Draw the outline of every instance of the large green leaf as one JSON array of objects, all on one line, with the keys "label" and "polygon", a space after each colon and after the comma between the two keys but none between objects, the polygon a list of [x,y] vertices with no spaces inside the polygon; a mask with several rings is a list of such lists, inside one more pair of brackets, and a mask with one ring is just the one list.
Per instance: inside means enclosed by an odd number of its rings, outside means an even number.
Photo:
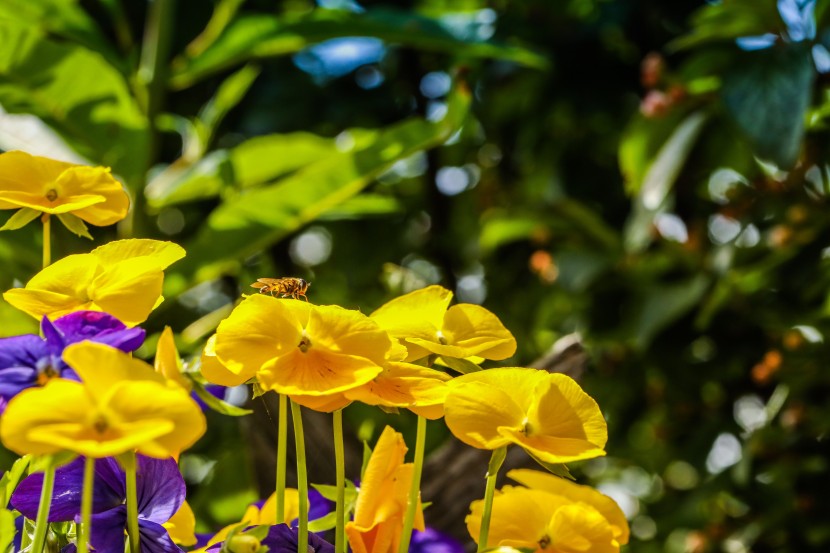
[{"label": "large green leaf", "polygon": [[188,277],[211,278],[233,266],[241,259],[274,243],[300,227],[333,209],[357,194],[376,177],[396,162],[417,152],[442,144],[460,127],[466,115],[471,95],[464,87],[451,95],[447,114],[443,120],[433,123],[418,119],[410,119],[378,133],[368,144],[348,152],[338,152],[291,175],[272,185],[251,190],[222,204],[211,214],[194,241],[185,245],[188,255],[178,269]]},{"label": "large green leaf", "polygon": [[727,1],[707,5],[699,9],[692,17],[692,31],[686,35],[677,39],[670,44],[669,49],[676,50],[690,48],[706,44],[733,40],[740,37],[755,36],[783,30],[784,25],[778,13],[776,2],[769,0],[725,0]]},{"label": "large green leaf", "polygon": [[729,112],[750,140],[758,156],[772,161],[785,170],[791,168],[797,160],[805,130],[805,113],[810,104],[814,79],[816,74],[809,45],[800,43],[783,45],[758,51],[744,53],[740,63],[724,76],[722,90],[723,99]]},{"label": "large green leaf", "polygon": [[171,83],[174,88],[185,88],[204,77],[247,60],[295,53],[310,45],[333,38],[355,36],[375,37],[394,44],[401,44],[423,50],[445,52],[461,58],[498,58],[537,68],[547,67],[547,59],[520,46],[470,41],[456,35],[438,20],[399,10],[377,8],[360,14],[331,10],[316,10],[311,15],[292,21],[262,14],[241,16],[230,23],[219,37],[198,56],[175,59]]},{"label": "large green leaf", "polygon": [[81,154],[95,163],[111,166],[119,173],[128,178],[134,176],[145,165],[148,140],[147,123],[130,94],[128,86],[121,74],[98,54],[81,46],[53,41],[36,30],[31,30],[19,23],[9,20],[0,20],[0,41],[4,46],[0,51],[0,103],[8,112],[33,114],[51,126]]},{"label": "large green leaf", "polygon": [[634,201],[633,210],[626,224],[624,235],[625,246],[628,251],[641,251],[650,243],[652,225],[655,214],[665,210],[674,184],[701,132],[707,119],[703,112],[695,112],[685,118],[659,150],[644,175],[642,184]]},{"label": "large green leaf", "polygon": [[150,205],[155,208],[217,196],[226,188],[246,188],[266,183],[326,157],[337,153],[335,141],[306,132],[287,133],[252,138],[231,149],[214,151],[191,166],[173,165],[153,180],[145,190]]}]

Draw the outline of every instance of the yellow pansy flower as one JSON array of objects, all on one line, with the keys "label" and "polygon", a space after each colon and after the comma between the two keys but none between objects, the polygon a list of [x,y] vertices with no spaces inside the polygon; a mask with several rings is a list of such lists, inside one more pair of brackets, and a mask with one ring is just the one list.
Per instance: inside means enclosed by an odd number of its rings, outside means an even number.
[{"label": "yellow pansy flower", "polygon": [[558,477],[548,472],[529,469],[515,469],[507,472],[507,477],[528,488],[539,490],[567,498],[571,501],[589,505],[598,511],[608,522],[611,526],[614,537],[621,545],[629,542],[629,527],[625,515],[614,500],[589,486],[581,485],[566,479]]},{"label": "yellow pansy flower", "polygon": [[89,457],[107,457],[134,450],[147,456],[162,458],[173,456],[191,445],[204,433],[206,426],[204,415],[188,393],[177,385],[167,382],[147,364],[109,346],[88,342],[69,345],[64,351],[63,358],[76,372],[83,382],[52,378],[45,387],[27,389],[10,401],[0,421],[0,439],[10,449],[21,454],[49,454],[68,450]]},{"label": "yellow pansy flower", "polygon": [[305,302],[256,294],[245,299],[218,327],[214,347],[215,356],[225,370],[236,375],[243,382],[255,376],[263,388],[290,396],[324,396],[344,391],[364,384],[380,374],[392,346],[390,338],[377,324],[361,313],[334,306],[318,306]]},{"label": "yellow pansy flower", "polygon": [[[504,546],[532,550],[537,553],[619,553],[621,542],[615,534],[615,527],[592,505],[542,490],[505,486],[494,496],[488,540],[488,547]],[[471,503],[471,512],[466,519],[468,530],[473,539],[478,539],[484,505],[483,499]]]},{"label": "yellow pansy flower", "polygon": [[102,226],[114,224],[125,217],[129,208],[129,197],[121,184],[112,177],[109,168],[78,165],[32,155],[19,150],[0,154],[0,210],[21,208],[58,216],[69,213],[93,225]]},{"label": "yellow pansy flower", "polygon": [[506,359],[516,352],[516,340],[494,314],[480,306],[472,304],[458,304],[448,308],[453,295],[451,291],[437,285],[433,285],[393,299],[372,313],[371,317],[393,337],[399,340],[406,346],[408,353],[405,361],[415,361],[431,354],[450,358],[469,359],[479,363],[482,359],[499,360]]},{"label": "yellow pansy flower", "polygon": [[552,374],[542,370],[519,368],[500,368],[481,371],[460,376],[449,382],[449,390],[445,405],[445,420],[452,433],[463,442],[480,449],[494,450],[512,443],[517,444],[542,461],[549,463],[563,463],[605,455],[604,448],[607,438],[607,426],[596,402],[571,378],[561,374]]},{"label": "yellow pansy flower", "polygon": [[162,302],[163,269],[185,256],[184,250],[174,243],[147,239],[130,239],[111,242],[98,248],[87,254],[70,255],[45,268],[31,279],[24,288],[14,288],[3,294],[4,299],[15,307],[40,320],[45,315],[51,319],[79,310],[104,311],[116,317],[129,326],[134,326],[146,320],[152,310]]},{"label": "yellow pansy flower", "polygon": [[[353,520],[348,522],[345,530],[350,545],[354,553],[390,553],[397,552],[402,535],[408,495],[413,475],[413,464],[404,464],[404,457],[407,450],[402,435],[387,426],[382,433],[373,451],[365,470],[359,491]],[[424,531],[424,521],[419,499],[413,528]]]}]

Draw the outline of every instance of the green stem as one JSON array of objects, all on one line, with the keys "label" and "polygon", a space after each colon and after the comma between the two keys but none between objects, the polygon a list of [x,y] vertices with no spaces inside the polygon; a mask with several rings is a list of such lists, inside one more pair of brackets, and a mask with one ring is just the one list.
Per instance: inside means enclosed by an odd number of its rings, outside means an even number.
[{"label": "green stem", "polygon": [[93,494],[94,480],[95,458],[91,457],[87,457],[85,461],[83,487],[81,509],[81,524],[78,530],[77,539],[77,549],[78,553],[88,553],[88,541],[91,529],[92,500]]},{"label": "green stem", "polygon": [[288,398],[280,393],[279,398],[278,429],[277,444],[276,477],[275,504],[276,508],[276,520],[277,524],[281,524],[285,522],[285,493],[287,438]]},{"label": "green stem", "polygon": [[301,409],[300,405],[291,401],[292,418],[293,422],[295,438],[297,465],[297,473],[299,504],[298,552],[299,553],[308,553],[308,490],[304,436]]},{"label": "green stem", "polygon": [[487,545],[496,481],[498,472],[506,456],[506,446],[493,451],[489,465],[486,480],[486,488],[484,502],[484,507],[482,515],[478,543],[477,552],[481,552],[487,549]]},{"label": "green stem", "polygon": [[56,467],[53,459],[49,458],[46,462],[40,500],[37,517],[35,524],[35,533],[31,553],[42,553],[46,539],[48,528],[48,519],[53,491]]},{"label": "green stem", "polygon": [[414,466],[403,529],[399,546],[399,553],[406,553],[408,552],[419,500],[421,478],[423,466],[426,431],[426,419],[419,415],[417,425],[416,444],[414,458]]},{"label": "green stem", "polygon": [[140,553],[140,539],[138,521],[138,511],[136,481],[136,457],[134,451],[121,456],[126,475],[126,497],[127,519],[127,527],[129,539],[130,553]]},{"label": "green stem", "polygon": [[43,248],[42,263],[44,269],[51,264],[51,218],[49,214],[44,214],[41,218],[43,226]]},{"label": "green stem", "polygon": [[336,470],[336,514],[335,537],[335,553],[346,553],[345,532],[345,464],[343,430],[343,416],[342,409],[338,409],[333,414],[334,442]]}]

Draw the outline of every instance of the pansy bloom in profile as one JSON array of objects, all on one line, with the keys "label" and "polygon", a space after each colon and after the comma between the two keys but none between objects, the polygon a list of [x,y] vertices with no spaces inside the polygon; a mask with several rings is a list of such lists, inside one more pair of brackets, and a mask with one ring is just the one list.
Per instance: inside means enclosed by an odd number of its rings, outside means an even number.
[{"label": "pansy bloom in profile", "polygon": [[604,447],[607,440],[607,425],[597,404],[571,377],[540,370],[521,368],[499,368],[481,371],[459,376],[448,383],[449,389],[445,405],[445,420],[452,433],[465,444],[481,449],[494,450],[510,444],[517,444],[538,460],[548,463],[565,463],[605,455]]},{"label": "pansy bloom in profile", "polygon": [[183,248],[171,242],[142,239],[127,239],[108,243],[87,254],[76,254],[60,259],[37,274],[22,288],[13,288],[3,294],[4,299],[13,306],[39,319],[45,316],[51,319],[76,311],[87,310],[107,312],[122,321],[128,326],[134,326],[146,320],[152,310],[162,302],[163,270],[186,255]]},{"label": "pansy bloom in profile", "polygon": [[[389,337],[377,324],[361,313],[335,306],[318,306],[304,302],[255,294],[245,299],[218,327],[213,350],[222,370],[236,375],[239,383],[256,377],[263,389],[291,396],[324,396],[341,392],[365,384],[381,373],[388,354],[393,345]],[[233,383],[233,378],[223,378],[220,384]]]},{"label": "pansy bloom in profile", "polygon": [[63,351],[68,345],[86,340],[106,344],[126,352],[132,352],[142,344],[145,337],[145,330],[138,328],[128,328],[119,320],[106,313],[89,311],[78,311],[51,321],[45,317],[41,320],[41,331],[43,338],[37,335],[30,334],[5,338],[0,338],[0,398],[7,401],[26,388],[44,384],[54,377],[70,378],[78,381],[78,376],[65,362],[62,357]]},{"label": "pansy bloom in profile", "polygon": [[[564,553],[589,551],[599,553],[618,553],[622,544],[628,543],[629,534],[628,524],[622,511],[612,499],[589,487],[574,483],[547,473],[523,469],[509,472],[508,477],[531,486],[529,488],[506,486],[496,493],[493,502],[488,541],[488,546],[510,546],[534,551],[538,553]],[[471,512],[466,519],[468,530],[474,539],[479,535],[484,501],[478,500],[471,503]]]},{"label": "pansy bloom in profile", "polygon": [[121,184],[112,177],[109,168],[77,165],[48,158],[36,156],[20,151],[12,151],[0,154],[0,210],[17,209],[12,225],[7,224],[5,228],[19,228],[43,214],[56,216],[73,232],[84,222],[99,226],[111,225],[123,219],[129,210],[129,197]]},{"label": "pansy bloom in profile", "polygon": [[[346,534],[353,553],[384,553],[397,551],[401,540],[410,487],[413,475],[413,464],[403,462],[407,449],[401,434],[387,426],[382,433],[367,464],[360,486],[353,520],[346,524]],[[421,531],[425,529],[422,510],[419,499],[414,521],[414,528]]]},{"label": "pansy bloom in profile", "polygon": [[433,355],[444,358],[467,359],[477,363],[484,359],[495,360],[506,359],[516,352],[516,340],[493,313],[482,307],[474,304],[458,304],[448,308],[453,296],[452,292],[440,286],[432,285],[391,300],[371,314],[371,318],[393,337],[401,341],[408,351],[406,361],[415,361]]},{"label": "pansy bloom in profile", "polygon": [[[185,495],[185,483],[174,459],[156,459],[138,455],[136,483],[140,543],[142,553],[178,553],[182,551],[174,542],[164,525],[178,512],[184,503]],[[124,552],[125,530],[127,525],[126,492],[126,474],[115,458],[96,459],[93,493],[90,544],[95,551],[106,552]],[[48,522],[79,521],[83,486],[84,458],[79,458],[56,470],[54,488]],[[12,496],[11,505],[28,518],[34,520],[37,514],[43,479],[43,473],[35,473],[23,480]]]},{"label": "pansy bloom in profile", "polygon": [[173,456],[194,443],[205,432],[206,422],[200,408],[180,386],[169,382],[146,363],[110,346],[86,341],[68,346],[64,351],[64,361],[81,377],[81,382],[65,379],[52,379],[45,386],[24,390],[10,401],[0,422],[0,437],[8,448],[20,454],[49,454],[66,451],[97,458],[117,455],[132,450],[158,459]]}]

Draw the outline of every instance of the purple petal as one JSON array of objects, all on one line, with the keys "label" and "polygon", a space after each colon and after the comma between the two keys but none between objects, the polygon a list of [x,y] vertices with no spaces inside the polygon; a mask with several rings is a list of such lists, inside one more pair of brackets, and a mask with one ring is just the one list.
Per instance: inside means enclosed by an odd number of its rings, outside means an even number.
[{"label": "purple petal", "polygon": [[43,340],[34,334],[28,334],[0,339],[0,396],[9,399],[24,389],[34,386],[37,382],[38,366],[40,361],[45,358],[49,358],[48,348]]},{"label": "purple petal", "polygon": [[448,535],[431,528],[427,528],[422,532],[417,530],[413,532],[409,550],[409,553],[465,553],[465,546],[460,542]]},{"label": "purple petal", "polygon": [[[49,522],[72,521],[80,512],[80,504],[83,485],[84,459],[79,457],[68,464],[57,469],[55,475],[55,481],[49,516]],[[35,519],[37,514],[43,481],[43,473],[35,473],[23,480],[12,495],[11,502],[14,507],[28,518]],[[123,497],[102,479],[99,470],[106,465],[106,460],[96,460],[96,474],[93,491],[93,513],[105,511],[123,503]]]},{"label": "purple petal", "polygon": [[124,471],[115,458],[109,457],[96,460],[96,483],[100,477],[103,486],[110,490],[113,497],[117,497],[120,503],[126,500],[126,476]]},{"label": "purple petal", "polygon": [[165,528],[159,524],[154,522],[139,518],[139,525],[141,553],[179,553],[184,551],[173,542]]},{"label": "purple petal", "polygon": [[[295,553],[298,548],[298,530],[295,528],[291,528],[284,524],[271,526],[266,537],[261,543],[269,548],[269,553]],[[334,553],[334,546],[314,533],[308,534],[309,542],[309,549],[317,553]],[[206,553],[215,553],[220,551],[224,542],[215,544],[208,549]]]},{"label": "purple petal", "polygon": [[308,493],[309,503],[309,520],[315,520],[323,517],[335,510],[335,506],[334,502],[327,500],[320,492],[313,488],[311,488]]},{"label": "purple petal", "polygon": [[87,340],[112,346],[130,353],[142,345],[145,337],[145,331],[140,328],[128,328],[120,321],[107,313],[92,311],[78,311],[59,318],[53,323],[55,328],[62,336],[62,340],[65,345]]},{"label": "purple petal", "polygon": [[138,509],[140,516],[146,520],[161,523],[168,521],[183,503],[186,491],[185,483],[175,460],[171,458],[163,460],[137,455],[137,487]]},{"label": "purple petal", "polygon": [[60,553],[77,553],[77,549],[75,544],[71,543],[69,544],[63,548],[62,548]]},{"label": "purple petal", "polygon": [[91,526],[89,543],[96,550],[102,552],[119,552],[124,551],[126,518],[126,508],[123,504],[119,506],[101,513],[94,514],[91,519]]}]

